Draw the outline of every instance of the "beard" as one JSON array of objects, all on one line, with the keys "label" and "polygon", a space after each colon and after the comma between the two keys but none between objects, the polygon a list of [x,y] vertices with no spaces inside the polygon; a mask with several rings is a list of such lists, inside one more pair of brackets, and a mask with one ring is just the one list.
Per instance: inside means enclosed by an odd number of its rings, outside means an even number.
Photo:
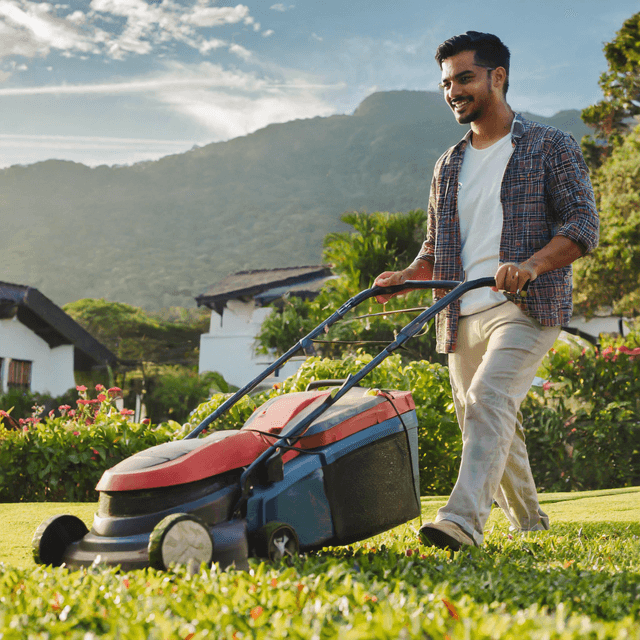
[{"label": "beard", "polygon": [[453,107],[452,110],[456,119],[459,124],[468,124],[478,119],[482,114],[482,110],[480,106],[473,104],[473,99],[468,103],[467,108],[470,109],[463,114],[459,114]]}]

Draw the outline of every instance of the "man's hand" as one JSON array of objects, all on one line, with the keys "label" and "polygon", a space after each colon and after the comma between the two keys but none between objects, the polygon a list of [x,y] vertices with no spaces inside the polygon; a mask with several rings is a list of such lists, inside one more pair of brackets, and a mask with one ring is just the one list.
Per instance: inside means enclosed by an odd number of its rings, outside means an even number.
[{"label": "man's hand", "polygon": [[[402,284],[411,278],[407,276],[405,269],[401,271],[385,271],[376,278],[373,285],[383,287]],[[376,295],[376,301],[382,304],[386,303],[389,299],[398,295],[398,293],[393,294]]]},{"label": "man's hand", "polygon": [[504,291],[515,294],[520,294],[527,282],[532,282],[537,278],[538,274],[533,266],[526,263],[517,264],[515,263],[505,263],[500,266],[495,276],[496,286],[491,288],[494,291]]},{"label": "man's hand", "polygon": [[[427,260],[421,259],[416,259],[413,263],[403,270],[399,271],[386,271],[379,275],[374,281],[374,285],[382,287],[404,284],[408,280],[431,280],[433,273],[433,264]],[[408,289],[399,293],[378,295],[375,299],[381,304],[386,303],[390,298],[408,293]]]}]

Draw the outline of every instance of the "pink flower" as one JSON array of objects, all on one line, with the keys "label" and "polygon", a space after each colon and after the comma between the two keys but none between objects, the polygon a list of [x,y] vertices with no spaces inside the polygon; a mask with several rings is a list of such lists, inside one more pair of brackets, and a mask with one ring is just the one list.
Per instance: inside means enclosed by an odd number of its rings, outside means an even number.
[{"label": "pink flower", "polygon": [[76,386],[76,388],[77,391],[82,393],[87,391],[87,387],[83,385],[80,385]]},{"label": "pink flower", "polygon": [[542,386],[543,391],[548,391],[550,388],[551,390],[552,385],[550,381],[545,381]]},{"label": "pink flower", "polygon": [[151,422],[149,418],[146,418],[142,420],[142,424],[149,425]]},{"label": "pink flower", "polygon": [[49,415],[50,418],[54,418],[55,416],[55,411],[53,410],[51,410],[48,415]]},{"label": "pink flower", "polygon": [[97,400],[100,402],[103,402],[107,400],[107,396],[104,394],[102,393],[97,396]]},{"label": "pink flower", "polygon": [[69,409],[68,416],[70,417],[74,417],[76,415],[76,411],[72,409],[70,411]]},{"label": "pink flower", "polygon": [[120,412],[121,415],[125,416],[129,416],[134,415],[134,411],[129,409],[122,409]]},{"label": "pink flower", "polygon": [[63,413],[71,409],[71,406],[69,405],[60,405],[58,408],[58,410],[62,413]]},{"label": "pink flower", "polygon": [[90,401],[85,399],[79,399],[75,402],[79,405],[88,405]]},{"label": "pink flower", "polygon": [[100,384],[97,384],[95,387],[96,391],[104,391],[105,389],[104,385]]},{"label": "pink flower", "polygon": [[116,387],[113,387],[108,389],[108,393],[112,396],[120,396],[122,395],[122,391],[120,388]]},{"label": "pink flower", "polygon": [[79,436],[80,434],[80,432],[78,431],[74,431],[73,434],[75,436]]}]

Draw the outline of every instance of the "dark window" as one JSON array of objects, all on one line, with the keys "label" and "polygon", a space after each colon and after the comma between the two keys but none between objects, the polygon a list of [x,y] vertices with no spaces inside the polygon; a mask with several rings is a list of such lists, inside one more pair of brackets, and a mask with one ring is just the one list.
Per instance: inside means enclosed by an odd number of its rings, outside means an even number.
[{"label": "dark window", "polygon": [[10,388],[14,388],[30,390],[31,386],[31,373],[32,361],[16,360],[11,359],[9,363],[7,379],[7,386]]}]

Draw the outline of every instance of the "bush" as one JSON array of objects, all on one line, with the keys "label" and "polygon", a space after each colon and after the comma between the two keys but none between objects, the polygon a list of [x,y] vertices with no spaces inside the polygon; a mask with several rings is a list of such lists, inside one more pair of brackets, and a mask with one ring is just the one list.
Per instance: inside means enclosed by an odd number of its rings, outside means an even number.
[{"label": "bush", "polygon": [[622,344],[616,348],[609,346],[601,352],[584,349],[580,346],[557,343],[557,347],[545,357],[540,374],[548,379],[542,388],[529,394],[523,405],[524,421],[532,470],[540,490],[550,491],[601,489],[628,486],[640,481],[640,349],[630,349]]},{"label": "bush", "polygon": [[124,409],[119,413],[115,407],[115,398],[121,391],[115,388],[107,390],[99,384],[97,398],[89,399],[86,387],[78,386],[79,398],[76,403],[77,409],[65,404],[59,407],[60,417],[53,411],[44,419],[39,417],[41,407],[37,407],[32,417],[19,420],[21,430],[6,430],[6,412],[0,410],[0,502],[38,501],[92,501],[96,499],[95,486],[105,469],[111,467],[132,454],[170,439],[181,432],[182,426],[176,423],[167,423],[154,428],[149,425],[130,422],[132,411]]}]

